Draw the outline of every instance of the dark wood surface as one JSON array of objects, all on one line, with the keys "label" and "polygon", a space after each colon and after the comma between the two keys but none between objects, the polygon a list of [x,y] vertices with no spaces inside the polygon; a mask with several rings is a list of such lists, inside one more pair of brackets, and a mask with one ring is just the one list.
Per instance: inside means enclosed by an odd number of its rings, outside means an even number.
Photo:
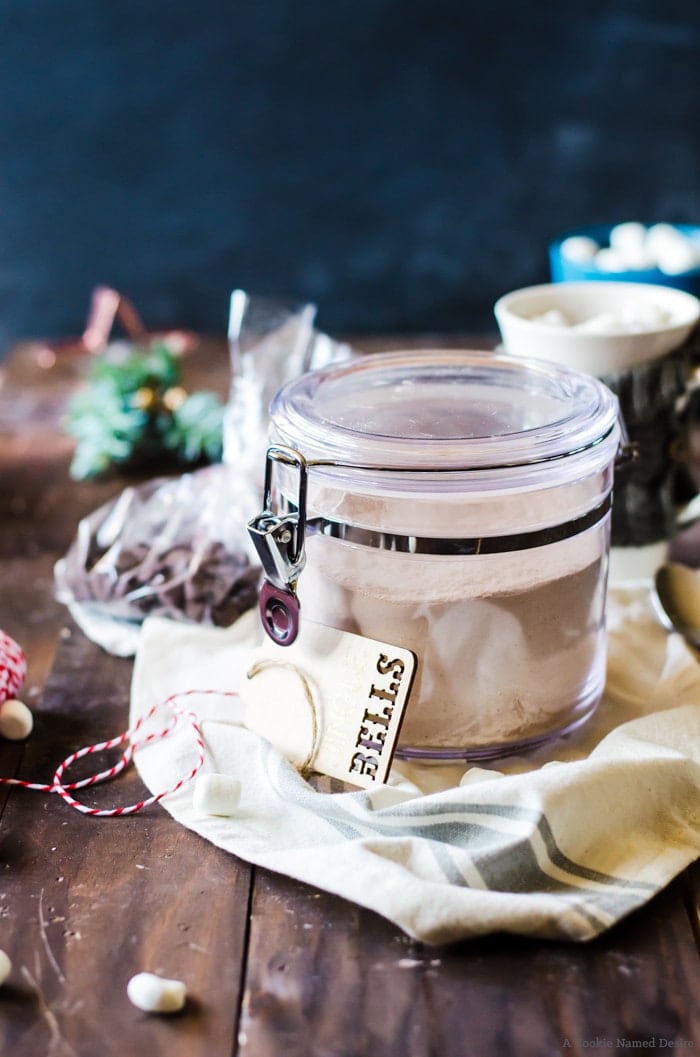
[{"label": "dark wood surface", "polygon": [[[696,868],[687,871],[654,900],[598,940],[583,946],[497,936],[438,949],[416,944],[380,917],[328,894],[240,862],[174,822],[159,806],[126,819],[89,819],[71,810],[58,797],[0,789],[0,945],[13,959],[12,975],[0,992],[0,1053],[20,1057],[161,1057],[277,1057],[504,1057],[535,1057],[637,1048],[656,1054],[700,1049],[700,877]],[[131,662],[112,657],[85,638],[53,596],[53,563],[68,547],[80,518],[123,488],[125,480],[77,485],[67,474],[71,446],[59,428],[61,409],[84,369],[83,361],[67,357],[51,369],[38,366],[36,346],[17,348],[4,368],[0,390],[0,626],[23,645],[30,663],[23,696],[35,713],[35,731],[25,744],[0,743],[0,774],[49,781],[58,762],[75,748],[115,734],[126,727]],[[189,996],[185,1012],[165,1019],[140,1013],[126,999],[129,976],[145,969],[186,980]],[[207,340],[189,360],[188,383],[227,388],[228,364],[224,342]],[[101,804],[124,803],[144,790],[133,772],[94,792]]]}]

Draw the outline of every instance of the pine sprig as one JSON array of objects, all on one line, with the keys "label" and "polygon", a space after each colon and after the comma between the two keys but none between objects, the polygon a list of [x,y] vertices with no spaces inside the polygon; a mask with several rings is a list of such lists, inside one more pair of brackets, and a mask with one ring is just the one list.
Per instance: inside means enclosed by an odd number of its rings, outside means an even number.
[{"label": "pine sprig", "polygon": [[115,466],[126,469],[169,461],[183,467],[218,461],[222,453],[223,407],[216,394],[209,392],[187,393],[181,386],[179,360],[164,343],[155,343],[147,349],[131,346],[114,346],[93,361],[86,386],[71,400],[65,421],[66,430],[78,441],[70,470],[74,479],[83,479],[103,474]]}]

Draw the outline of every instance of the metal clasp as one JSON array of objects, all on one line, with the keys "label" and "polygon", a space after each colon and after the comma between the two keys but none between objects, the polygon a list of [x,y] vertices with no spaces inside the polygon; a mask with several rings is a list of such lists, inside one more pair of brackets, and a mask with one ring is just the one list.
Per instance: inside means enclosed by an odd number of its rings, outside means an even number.
[{"label": "metal clasp", "polygon": [[[248,523],[248,530],[261,562],[265,578],[259,594],[259,606],[264,628],[270,637],[280,645],[290,645],[297,637],[300,619],[300,607],[296,592],[296,583],[305,563],[304,541],[306,520],[307,462],[296,449],[274,444],[268,448],[266,459],[263,510]],[[289,511],[275,514],[272,508],[273,480],[273,469],[276,462],[297,470],[297,487],[295,496],[288,501]]]},{"label": "metal clasp", "polygon": [[618,418],[618,422],[620,430],[620,437],[614,463],[615,469],[619,470],[635,462],[639,459],[639,446],[637,442],[630,440],[625,421],[620,411]]}]

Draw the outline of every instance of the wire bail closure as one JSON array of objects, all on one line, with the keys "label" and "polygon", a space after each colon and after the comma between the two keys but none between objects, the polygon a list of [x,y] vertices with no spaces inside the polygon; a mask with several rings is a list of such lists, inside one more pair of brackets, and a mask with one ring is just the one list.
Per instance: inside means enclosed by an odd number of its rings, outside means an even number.
[{"label": "wire bail closure", "polygon": [[[280,445],[272,445],[267,449],[264,487],[263,510],[248,523],[249,534],[262,564],[264,580],[259,593],[259,608],[264,628],[272,640],[282,646],[291,645],[297,637],[300,623],[300,606],[296,591],[296,583],[305,563],[304,539],[306,526],[306,501],[308,466],[306,460],[296,449]],[[273,484],[273,468],[278,462],[297,471],[297,494],[284,504],[290,508],[283,514],[274,514],[272,506]]]}]

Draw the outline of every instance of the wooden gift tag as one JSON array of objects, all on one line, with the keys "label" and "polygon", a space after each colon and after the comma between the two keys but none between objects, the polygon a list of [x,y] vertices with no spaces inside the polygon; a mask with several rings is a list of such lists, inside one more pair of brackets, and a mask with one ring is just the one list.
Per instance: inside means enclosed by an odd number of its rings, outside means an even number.
[{"label": "wooden gift tag", "polygon": [[410,650],[305,620],[299,637],[291,646],[282,647],[268,639],[251,654],[247,677],[239,690],[245,705],[245,725],[270,741],[293,763],[368,789],[384,783],[389,772],[415,669],[416,657]]}]

